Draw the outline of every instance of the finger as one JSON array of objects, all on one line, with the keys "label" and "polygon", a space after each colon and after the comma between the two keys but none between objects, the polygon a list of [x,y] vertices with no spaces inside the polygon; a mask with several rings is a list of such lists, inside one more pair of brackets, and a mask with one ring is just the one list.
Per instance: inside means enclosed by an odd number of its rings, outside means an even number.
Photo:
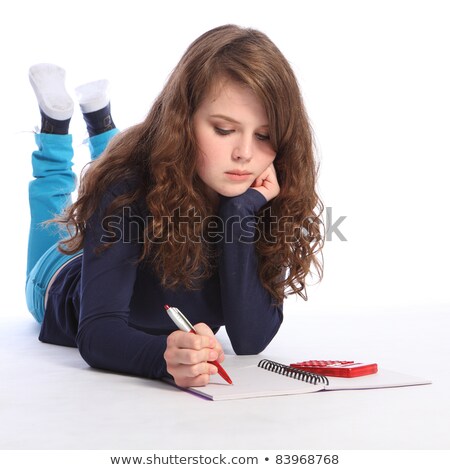
[{"label": "finger", "polygon": [[272,163],[261,176],[262,176],[263,181],[268,181],[273,182],[277,180],[276,176],[276,172],[273,163]]},{"label": "finger", "polygon": [[258,187],[262,186],[263,181],[264,180],[259,177],[257,178],[256,178],[254,182],[253,182],[251,186],[254,187]]},{"label": "finger", "polygon": [[202,322],[195,324],[194,327],[197,333],[197,334],[201,335],[214,337],[214,333],[208,325]]},{"label": "finger", "polygon": [[209,326],[203,323],[199,323],[195,325],[195,328],[198,334],[201,334],[209,337],[210,339],[210,346],[208,347],[214,348],[218,353],[218,355],[223,354],[223,349],[220,343],[215,336],[213,332],[209,327]]},{"label": "finger", "polygon": [[179,331],[175,331],[168,336],[167,341],[167,347],[174,347],[182,349],[187,349],[200,350],[206,348],[211,347],[211,341],[209,336],[195,334]]},{"label": "finger", "polygon": [[178,377],[187,377],[192,378],[197,377],[204,374],[211,375],[217,373],[217,367],[207,362],[201,362],[201,363],[190,365],[180,365],[175,368],[175,372]]},{"label": "finger", "polygon": [[273,163],[271,163],[255,180],[252,186],[253,187],[262,187],[266,185],[266,184],[276,180],[276,172]]},{"label": "finger", "polygon": [[208,361],[214,361],[218,359],[219,353],[214,349],[206,348],[199,351],[188,349],[177,349],[172,359],[176,363],[184,365],[195,365],[201,363],[205,363]]},{"label": "finger", "polygon": [[264,178],[260,187],[269,190],[269,195],[274,196],[278,194],[279,190],[279,185],[274,165],[272,163],[261,176]]}]

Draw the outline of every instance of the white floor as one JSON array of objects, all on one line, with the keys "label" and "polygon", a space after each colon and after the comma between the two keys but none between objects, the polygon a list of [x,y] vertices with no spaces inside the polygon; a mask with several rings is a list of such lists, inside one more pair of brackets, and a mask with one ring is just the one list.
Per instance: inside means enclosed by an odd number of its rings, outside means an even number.
[{"label": "white floor", "polygon": [[[449,316],[447,307],[427,309],[359,310],[302,313],[300,303],[296,312],[291,305],[279,334],[262,356],[275,359],[282,357],[293,360],[318,359],[346,359],[376,362],[382,367],[432,379],[432,385],[391,389],[342,392],[322,392],[305,395],[218,402],[209,402],[159,382],[93,370],[85,364],[75,349],[43,344],[37,340],[38,327],[25,312],[0,317],[0,449],[313,449],[450,449],[448,426],[450,422]],[[221,334],[223,344],[227,344],[226,338]]]},{"label": "white floor", "polygon": [[[3,64],[0,125],[2,147],[1,214],[2,278],[0,294],[0,449],[161,449],[450,449],[450,299],[448,293],[450,246],[445,240],[450,228],[448,215],[450,152],[448,124],[450,69],[448,59],[449,30],[445,2],[377,2],[377,9],[360,2],[299,2],[301,15],[286,14],[288,4],[273,9],[273,2],[227,2],[228,9],[199,5],[199,15],[193,15],[191,1],[121,3],[121,8],[110,8],[111,2],[65,2],[64,14],[54,7],[54,0],[34,2],[10,2],[0,32]],[[22,301],[28,224],[27,186],[31,176],[29,153],[35,148],[31,130],[41,120],[27,75],[30,64],[49,61],[66,67],[69,88],[94,79],[109,78],[112,84],[115,122],[122,129],[141,121],[186,46],[208,28],[229,22],[259,28],[272,37],[296,70],[314,130],[321,162],[320,191],[327,207],[333,208],[333,222],[346,215],[341,228],[349,243],[328,243],[323,291],[311,295],[312,302],[328,302],[328,308],[291,303],[282,329],[262,357],[291,359],[332,358],[376,361],[382,367],[432,379],[432,385],[394,389],[324,393],[228,402],[209,402],[154,381],[91,370],[75,350],[38,343],[38,330]],[[89,161],[87,147],[81,143],[87,134],[79,110],[72,120],[77,173]],[[108,24],[110,47],[102,48],[102,60],[90,52],[92,43],[102,44],[104,28],[92,28],[84,35],[87,15]],[[450,468],[424,464],[421,468]],[[352,309],[341,307],[351,301]]]}]

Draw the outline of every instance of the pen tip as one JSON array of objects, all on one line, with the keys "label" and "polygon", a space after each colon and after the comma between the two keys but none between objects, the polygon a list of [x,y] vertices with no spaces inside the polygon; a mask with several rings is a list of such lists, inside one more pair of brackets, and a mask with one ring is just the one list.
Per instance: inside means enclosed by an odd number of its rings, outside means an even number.
[{"label": "pen tip", "polygon": [[167,310],[170,308],[167,304],[163,306],[165,307],[164,308]]}]

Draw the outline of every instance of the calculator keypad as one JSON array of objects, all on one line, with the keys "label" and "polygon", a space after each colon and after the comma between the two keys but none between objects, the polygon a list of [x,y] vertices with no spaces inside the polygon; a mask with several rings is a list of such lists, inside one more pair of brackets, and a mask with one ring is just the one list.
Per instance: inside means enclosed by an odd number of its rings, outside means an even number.
[{"label": "calculator keypad", "polygon": [[290,364],[291,367],[326,376],[345,377],[349,378],[373,374],[377,372],[378,370],[377,364],[369,363],[371,364],[356,363],[352,361],[324,360],[310,360],[301,362]]}]

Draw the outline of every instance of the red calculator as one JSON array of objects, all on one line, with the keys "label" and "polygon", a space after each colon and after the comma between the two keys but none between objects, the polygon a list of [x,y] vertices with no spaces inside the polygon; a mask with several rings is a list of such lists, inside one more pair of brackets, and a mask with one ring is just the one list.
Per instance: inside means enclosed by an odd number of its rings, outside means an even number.
[{"label": "red calculator", "polygon": [[352,361],[322,360],[311,360],[309,361],[294,363],[290,364],[290,367],[322,375],[338,377],[350,378],[373,374],[377,373],[378,369],[377,364],[373,363],[360,363]]}]

